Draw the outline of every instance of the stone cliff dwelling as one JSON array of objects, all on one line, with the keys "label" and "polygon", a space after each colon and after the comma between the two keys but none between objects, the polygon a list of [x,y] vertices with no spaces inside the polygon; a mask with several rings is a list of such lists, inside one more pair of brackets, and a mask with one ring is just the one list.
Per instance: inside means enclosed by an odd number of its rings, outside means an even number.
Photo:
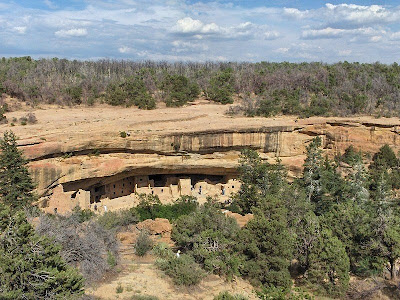
[{"label": "stone cliff dwelling", "polygon": [[103,211],[106,209],[116,209],[133,207],[138,204],[138,194],[149,194],[158,196],[162,203],[170,203],[180,197],[186,195],[196,197],[200,203],[205,202],[208,196],[216,197],[221,201],[228,201],[233,193],[236,193],[240,188],[240,181],[231,176],[225,175],[189,174],[164,174],[136,175],[123,174],[99,179],[94,183],[94,179],[61,184],[54,189],[52,194],[43,206],[44,209],[50,212],[54,211],[55,209],[59,212],[69,211],[74,207],[78,205],[83,209],[89,209]]}]

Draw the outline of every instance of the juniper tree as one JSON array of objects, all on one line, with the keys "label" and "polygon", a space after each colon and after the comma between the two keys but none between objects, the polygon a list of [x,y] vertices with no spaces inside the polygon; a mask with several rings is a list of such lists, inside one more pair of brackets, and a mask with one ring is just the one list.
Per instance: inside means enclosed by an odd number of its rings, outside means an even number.
[{"label": "juniper tree", "polygon": [[373,207],[374,217],[372,223],[372,237],[368,246],[369,252],[382,259],[390,263],[389,269],[392,279],[396,279],[396,263],[400,256],[400,213],[392,197],[390,189],[390,184],[386,181],[385,177],[382,173],[380,179],[377,183],[376,198],[372,205]]},{"label": "juniper tree", "polygon": [[28,222],[23,212],[18,212],[13,215],[10,214],[10,210],[6,208],[3,204],[0,204],[0,289],[1,299],[73,299],[83,294],[83,277],[74,269],[68,266],[66,262],[62,259],[59,253],[61,248],[49,238],[37,235],[32,227]]},{"label": "juniper tree", "polygon": [[1,151],[0,156],[0,198],[2,202],[10,206],[12,209],[16,209],[28,206],[33,202],[35,197],[33,193],[34,185],[27,168],[27,161],[23,156],[22,152],[17,148],[16,137],[14,133],[6,131],[2,139],[0,139],[0,147]]},{"label": "juniper tree", "polygon": [[263,199],[259,206],[253,209],[255,215],[254,219],[249,222],[240,233],[238,240],[238,248],[243,255],[245,261],[241,272],[255,284],[261,284],[266,287],[281,287],[285,289],[289,289],[291,285],[291,280],[289,271],[289,267],[293,252],[293,240],[288,230],[286,209],[283,202],[276,197],[268,196]]},{"label": "juniper tree", "polygon": [[277,195],[281,194],[286,186],[286,175],[285,170],[278,159],[276,164],[270,164],[267,162],[263,162],[256,151],[248,149],[242,151],[240,159],[240,165],[239,169],[240,175],[240,179],[242,183],[240,190],[235,197],[234,204],[238,206],[241,213],[250,213],[255,206],[256,208],[266,195]]},{"label": "juniper tree", "polygon": [[348,287],[350,277],[349,274],[349,259],[346,253],[344,245],[341,242],[337,237],[333,236],[332,232],[328,229],[323,229],[317,240],[312,247],[309,259],[309,263],[310,267],[306,274],[308,281],[317,284],[323,288],[329,295],[340,296],[344,294]]}]

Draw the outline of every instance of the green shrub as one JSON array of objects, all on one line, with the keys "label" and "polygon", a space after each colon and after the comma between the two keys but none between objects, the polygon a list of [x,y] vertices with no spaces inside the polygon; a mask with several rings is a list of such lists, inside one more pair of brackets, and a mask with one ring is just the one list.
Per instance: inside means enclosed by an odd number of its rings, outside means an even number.
[{"label": "green shrub", "polygon": [[293,292],[289,292],[283,288],[269,287],[265,288],[264,287],[261,291],[257,291],[257,295],[259,299],[264,300],[312,300],[315,298],[314,297],[300,290],[298,291]]},{"label": "green shrub", "polygon": [[140,202],[138,206],[135,208],[141,222],[147,219],[164,218],[170,220],[174,220],[180,217],[180,216],[189,214],[197,209],[198,205],[196,198],[191,196],[183,196],[176,200],[173,204],[169,204],[165,205],[160,202],[158,196],[143,194],[139,195]]},{"label": "green shrub", "polygon": [[209,198],[208,202],[192,213],[178,218],[172,232],[172,238],[176,243],[177,246],[187,254],[192,256],[205,270],[221,275],[225,275],[230,278],[239,273],[239,266],[242,264],[240,258],[233,249],[236,243],[235,239],[239,232],[239,228],[235,220],[223,214],[218,204]]},{"label": "green shrub", "polygon": [[120,283],[119,283],[116,289],[116,293],[121,294],[119,293],[123,293],[124,289]]},{"label": "green shrub", "polygon": [[183,254],[178,257],[174,256],[174,255],[166,259],[159,259],[156,261],[156,265],[169,276],[173,279],[174,284],[179,285],[192,286],[198,284],[206,274],[204,270],[202,270],[199,264],[197,264],[191,256]]},{"label": "green shrub", "polygon": [[125,105],[127,96],[126,92],[125,92],[121,86],[115,83],[112,83],[107,86],[106,93],[106,103],[107,103],[114,106]]},{"label": "green shrub", "polygon": [[233,84],[233,71],[230,67],[213,76],[210,80],[210,85],[206,92],[207,97],[211,100],[224,104],[233,103],[233,99],[232,96],[234,91]]},{"label": "green shrub", "polygon": [[362,162],[362,155],[361,151],[356,151],[352,145],[350,145],[345,151],[343,155],[341,156],[341,160],[346,163],[350,165],[354,165],[354,163],[358,162]]},{"label": "green shrub", "polygon": [[107,251],[107,262],[109,266],[113,268],[114,267],[117,265],[117,260],[115,256],[111,251]]},{"label": "green shrub", "polygon": [[125,131],[121,131],[120,133],[120,137],[122,138],[126,138],[127,137],[127,133]]},{"label": "green shrub", "polygon": [[233,295],[228,292],[229,291],[223,291],[225,292],[220,292],[216,297],[215,295],[214,300],[247,300],[248,298],[242,295],[238,294]]},{"label": "green shrub", "polygon": [[133,296],[129,299],[134,300],[158,300],[159,298],[155,296],[147,295],[139,295],[137,294]]},{"label": "green shrub", "polygon": [[182,75],[170,75],[168,74],[165,78],[161,85],[161,89],[163,92],[165,101],[168,107],[176,107],[184,105],[188,102],[192,101],[199,95],[200,91],[198,86],[196,83],[190,82],[188,78]]},{"label": "green shrub", "polygon": [[156,105],[154,98],[150,94],[143,80],[140,76],[136,76],[128,79],[122,86],[127,96],[126,106],[134,105],[141,109],[155,109]]},{"label": "green shrub", "polygon": [[98,216],[97,222],[103,227],[107,229],[111,229],[125,226],[138,223],[138,217],[136,213],[135,209],[132,208],[127,210],[114,211],[110,211],[106,212],[102,215]]},{"label": "green shrub", "polygon": [[154,246],[152,252],[153,250],[153,254],[160,258],[166,259],[173,256],[174,254],[170,247],[165,243],[159,243]]},{"label": "green shrub", "polygon": [[76,217],[78,219],[79,223],[82,223],[91,219],[91,218],[96,214],[89,209],[85,209],[83,210],[78,206],[76,206],[72,211],[72,217]]},{"label": "green shrub", "polygon": [[139,235],[137,239],[134,248],[135,246],[135,253],[139,256],[144,256],[148,251],[152,249],[153,245],[153,242],[150,237],[148,232],[144,230],[142,230]]}]

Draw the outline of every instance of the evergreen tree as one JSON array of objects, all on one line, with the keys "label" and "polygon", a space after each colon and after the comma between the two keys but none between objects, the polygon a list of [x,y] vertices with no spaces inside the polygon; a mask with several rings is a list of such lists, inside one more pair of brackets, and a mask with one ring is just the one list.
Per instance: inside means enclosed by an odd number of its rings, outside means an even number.
[{"label": "evergreen tree", "polygon": [[1,151],[0,156],[0,193],[1,201],[9,206],[13,209],[21,208],[30,205],[34,200],[33,190],[34,188],[30,175],[26,166],[27,162],[24,158],[21,151],[17,149],[16,137],[13,132],[5,132],[3,137],[0,141],[0,147]]},{"label": "evergreen tree", "polygon": [[240,190],[236,195],[234,199],[234,205],[238,206],[241,213],[251,213],[253,207],[257,207],[266,195],[278,195],[282,193],[287,187],[286,174],[285,170],[278,159],[276,164],[270,164],[267,162],[263,162],[256,151],[247,149],[241,153],[239,171],[242,184]]},{"label": "evergreen tree", "polygon": [[318,202],[322,194],[322,184],[321,177],[322,167],[321,169],[323,159],[322,158],[321,141],[321,137],[315,137],[312,141],[306,148],[307,152],[306,154],[307,156],[303,166],[304,166],[303,177],[303,182],[306,190],[308,201]]},{"label": "evergreen tree", "polygon": [[254,284],[261,284],[267,287],[281,287],[287,290],[291,285],[291,280],[289,271],[289,267],[293,252],[293,241],[288,229],[286,217],[287,213],[283,203],[277,197],[269,196],[263,199],[259,206],[253,209],[255,215],[253,220],[248,223],[241,232],[238,238],[238,249],[243,255],[245,261],[243,265],[242,273],[251,280]]},{"label": "evergreen tree", "polygon": [[176,220],[176,225],[172,232],[172,238],[180,249],[194,258],[196,262],[203,266],[206,270],[221,275],[226,275],[230,277],[237,275],[240,263],[237,253],[234,252],[235,239],[239,231],[239,227],[234,219],[226,216],[221,210],[216,202],[209,198],[205,204],[196,211],[188,215],[182,216]]},{"label": "evergreen tree", "polygon": [[314,246],[320,235],[320,224],[319,219],[311,210],[304,215],[302,217],[294,229],[295,235],[295,257],[299,263],[300,271],[304,272],[310,268],[310,255]]},{"label": "evergreen tree", "polygon": [[389,269],[392,279],[396,279],[396,263],[400,256],[400,213],[392,198],[390,191],[390,186],[385,179],[385,176],[382,174],[380,179],[377,184],[376,198],[373,204],[374,218],[372,223],[373,233],[368,250],[372,253],[390,264],[390,269]]},{"label": "evergreen tree", "polygon": [[347,196],[348,200],[354,203],[362,205],[366,203],[369,199],[369,193],[368,186],[369,178],[364,166],[361,161],[355,161],[352,167],[352,171],[347,178],[347,185],[348,189]]},{"label": "evergreen tree", "polygon": [[371,186],[370,186],[372,193],[374,196],[377,189],[377,185],[383,173],[386,181],[390,184],[392,188],[399,189],[400,187],[400,175],[399,160],[396,156],[393,150],[387,144],[382,146],[378,152],[374,154],[372,162],[369,167],[371,176]]},{"label": "evergreen tree", "polygon": [[311,250],[309,261],[310,268],[307,272],[306,276],[309,282],[319,285],[325,290],[327,294],[334,296],[340,296],[344,294],[348,287],[349,281],[349,259],[346,253],[344,246],[338,238],[332,235],[331,231],[328,229],[323,229],[318,239],[314,244]]},{"label": "evergreen tree", "polygon": [[0,289],[1,299],[71,299],[83,294],[83,278],[76,270],[68,266],[59,253],[60,247],[51,240],[49,238],[35,234],[33,227],[29,224],[24,214],[20,211],[10,217],[9,211],[4,205],[0,205]]}]

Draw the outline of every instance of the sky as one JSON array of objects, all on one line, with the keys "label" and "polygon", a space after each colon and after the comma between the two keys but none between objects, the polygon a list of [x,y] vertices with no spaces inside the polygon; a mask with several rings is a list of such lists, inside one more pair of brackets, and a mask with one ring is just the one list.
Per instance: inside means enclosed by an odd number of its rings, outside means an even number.
[{"label": "sky", "polygon": [[104,58],[134,60],[195,61],[246,61],[250,62],[271,61],[309,62],[314,61],[331,63],[341,61],[376,62],[391,63],[400,61],[400,0],[354,0],[350,2],[313,0],[256,0],[250,1],[202,0],[79,0],[0,0],[0,57],[9,57],[30,55],[35,58],[48,58],[53,57],[84,60],[95,60]]}]

